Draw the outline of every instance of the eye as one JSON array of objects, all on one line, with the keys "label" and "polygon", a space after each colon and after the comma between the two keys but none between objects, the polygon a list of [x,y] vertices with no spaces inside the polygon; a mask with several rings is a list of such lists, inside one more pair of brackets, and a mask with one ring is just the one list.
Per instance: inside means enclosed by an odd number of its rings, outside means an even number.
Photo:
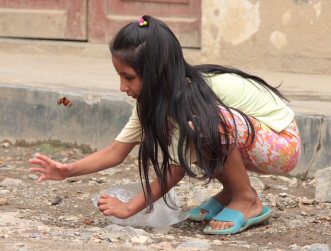
[{"label": "eye", "polygon": [[124,78],[128,81],[131,81],[135,79],[135,77],[133,76],[127,76]]}]

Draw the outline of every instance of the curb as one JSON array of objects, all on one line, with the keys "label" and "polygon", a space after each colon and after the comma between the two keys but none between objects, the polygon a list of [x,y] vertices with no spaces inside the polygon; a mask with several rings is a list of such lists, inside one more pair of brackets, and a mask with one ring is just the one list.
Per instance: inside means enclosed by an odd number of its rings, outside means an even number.
[{"label": "curb", "polygon": [[[88,146],[93,149],[100,149],[110,145],[127,121],[131,114],[132,109],[132,105],[114,96],[88,95],[75,92],[68,92],[22,86],[7,85],[2,83],[0,86],[0,113],[2,116],[0,127],[1,134],[0,141],[7,140],[12,142],[23,141],[29,144],[40,141],[59,141],[65,143]],[[328,166],[331,161],[331,117],[327,116],[296,112],[296,120],[301,134],[302,142],[302,154],[298,167],[291,172],[290,175],[300,178],[314,177],[315,172]],[[65,96],[69,97],[73,105],[69,107],[57,104],[57,100]]]},{"label": "curb", "polygon": [[[126,102],[112,96],[92,96],[69,92],[63,92],[44,89],[0,84],[0,113],[2,116],[0,127],[1,135],[0,140],[8,140],[12,142],[16,142],[20,140],[30,143],[41,141],[57,141],[80,145],[87,145],[94,149],[100,149],[110,145],[127,121],[131,114],[132,106]],[[73,105],[69,107],[57,104],[57,101],[65,96],[69,97]]]}]

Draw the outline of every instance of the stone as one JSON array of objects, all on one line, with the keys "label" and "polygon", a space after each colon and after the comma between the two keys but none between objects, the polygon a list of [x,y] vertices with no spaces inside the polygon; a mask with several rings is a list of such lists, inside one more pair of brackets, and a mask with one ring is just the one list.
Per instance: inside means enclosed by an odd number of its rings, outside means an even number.
[{"label": "stone", "polygon": [[220,191],[222,190],[222,184],[218,182],[211,182],[206,186],[202,187],[200,186],[192,187],[189,192],[187,202],[187,206],[188,208],[192,208],[197,206],[206,201],[212,196],[216,194]]},{"label": "stone", "polygon": [[55,200],[51,202],[51,204],[52,206],[57,205],[59,205],[62,201],[62,197],[58,195],[57,195],[55,199],[53,199]]},{"label": "stone", "polygon": [[10,145],[10,143],[6,142],[5,142],[0,145],[4,148],[8,148]]},{"label": "stone", "polygon": [[9,205],[8,199],[6,198],[0,198],[0,206],[5,205]]},{"label": "stone", "polygon": [[297,178],[292,178],[290,184],[289,182],[289,187],[297,187],[298,186],[298,182]]},{"label": "stone", "polygon": [[315,193],[315,199],[322,201],[329,202],[331,202],[331,167],[329,167],[316,171],[315,175],[316,183],[315,188],[316,186]]},{"label": "stone", "polygon": [[265,186],[263,182],[257,177],[250,177],[250,181],[251,185],[257,192],[257,193],[261,194],[265,187]]},{"label": "stone", "polygon": [[39,176],[35,174],[28,174],[28,178],[34,180],[38,180]]},{"label": "stone", "polygon": [[103,229],[106,230],[108,232],[112,239],[115,238],[123,240],[127,240],[135,236],[148,236],[148,234],[145,230],[136,228],[120,226],[118,225],[112,224],[107,226]]},{"label": "stone", "polygon": [[2,181],[1,186],[3,186],[17,188],[21,187],[25,187],[26,185],[23,181],[19,179],[6,178]]},{"label": "stone", "polygon": [[150,248],[152,248],[152,250],[167,250],[165,251],[175,250],[172,246],[170,242],[161,242],[156,244],[152,244],[151,243]]},{"label": "stone", "polygon": [[148,237],[143,235],[138,235],[140,236],[136,236],[132,237],[131,242],[134,244],[144,244],[148,241]]},{"label": "stone", "polygon": [[210,249],[210,245],[207,241],[201,240],[189,240],[191,241],[184,242],[179,245],[180,248],[186,248],[190,250],[201,250],[201,251]]},{"label": "stone", "polygon": [[331,251],[331,247],[325,244],[323,244],[315,243],[315,244],[304,246],[302,249],[302,251]]}]

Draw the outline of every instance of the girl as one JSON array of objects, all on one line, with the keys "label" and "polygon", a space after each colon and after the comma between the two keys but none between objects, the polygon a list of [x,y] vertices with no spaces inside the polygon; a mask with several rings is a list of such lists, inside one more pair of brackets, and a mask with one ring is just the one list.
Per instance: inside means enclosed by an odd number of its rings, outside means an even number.
[{"label": "girl", "polygon": [[[294,112],[284,104],[282,94],[261,79],[238,70],[215,65],[204,65],[192,66],[184,60],[180,44],[170,29],[162,22],[150,16],[144,16],[136,22],[130,23],[119,31],[110,46],[114,66],[120,77],[120,90],[137,101],[131,117],[112,145],[74,163],[64,165],[40,154],[29,162],[38,165],[30,170],[41,173],[39,181],[48,179],[59,180],[74,176],[92,173],[120,164],[136,144],[140,144],[139,153],[139,168],[143,191],[128,203],[124,203],[110,196],[102,195],[99,201],[99,208],[104,214],[122,218],[130,217],[146,207],[151,211],[154,201],[163,196],[166,201],[166,192],[179,182],[185,174],[202,179],[216,179],[222,183],[223,190],[198,207],[189,211],[192,220],[211,220],[203,232],[210,234],[222,234],[237,233],[269,217],[271,212],[269,208],[263,205],[250,183],[247,171],[272,174],[285,174],[297,165],[300,154],[300,135],[294,119]],[[200,176],[191,168],[191,163],[196,163],[203,172]],[[150,183],[149,170],[152,166],[157,178]]]}]

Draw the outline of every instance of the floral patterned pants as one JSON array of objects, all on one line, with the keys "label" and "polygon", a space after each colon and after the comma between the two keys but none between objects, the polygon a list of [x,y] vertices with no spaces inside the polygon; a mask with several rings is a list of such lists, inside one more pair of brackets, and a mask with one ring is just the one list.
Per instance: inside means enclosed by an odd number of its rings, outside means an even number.
[{"label": "floral patterned pants", "polygon": [[[293,120],[287,128],[278,133],[263,123],[252,117],[249,117],[255,128],[255,136],[254,141],[251,146],[247,147],[248,127],[242,115],[232,109],[234,116],[234,121],[230,114],[224,108],[220,107],[222,113],[226,120],[230,134],[230,142],[231,144],[235,143],[240,151],[247,170],[267,174],[283,174],[287,173],[296,167],[300,158],[301,146],[300,134],[295,121]],[[222,133],[221,128],[220,131]]]}]

